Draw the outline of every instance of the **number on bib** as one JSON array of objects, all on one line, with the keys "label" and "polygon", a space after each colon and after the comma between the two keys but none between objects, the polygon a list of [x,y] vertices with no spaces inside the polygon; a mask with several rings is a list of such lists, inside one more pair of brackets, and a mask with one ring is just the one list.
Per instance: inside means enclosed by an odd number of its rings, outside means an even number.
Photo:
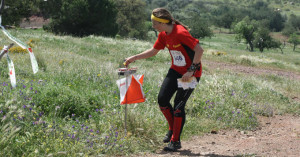
[{"label": "number on bib", "polygon": [[183,54],[179,51],[174,50],[170,50],[170,52],[172,56],[173,60],[173,64],[177,66],[185,66],[186,64],[185,58]]}]

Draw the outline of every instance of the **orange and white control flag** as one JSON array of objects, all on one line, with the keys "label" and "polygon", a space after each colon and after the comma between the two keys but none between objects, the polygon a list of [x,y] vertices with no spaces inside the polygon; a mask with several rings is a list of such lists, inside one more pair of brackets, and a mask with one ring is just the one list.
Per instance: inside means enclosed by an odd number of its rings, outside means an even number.
[{"label": "orange and white control flag", "polygon": [[[117,84],[119,88],[120,92],[120,104],[127,104],[140,103],[145,101],[145,95],[143,92],[142,86],[143,82],[144,75],[131,75],[119,80],[117,80]],[[126,79],[127,79],[127,83],[126,84]]]}]

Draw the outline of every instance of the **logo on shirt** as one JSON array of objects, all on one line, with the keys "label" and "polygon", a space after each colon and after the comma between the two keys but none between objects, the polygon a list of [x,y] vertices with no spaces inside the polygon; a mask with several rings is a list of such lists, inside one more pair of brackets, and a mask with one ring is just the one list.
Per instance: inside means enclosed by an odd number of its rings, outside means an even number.
[{"label": "logo on shirt", "polygon": [[174,48],[177,48],[181,46],[181,44],[177,44],[179,45],[173,45]]}]

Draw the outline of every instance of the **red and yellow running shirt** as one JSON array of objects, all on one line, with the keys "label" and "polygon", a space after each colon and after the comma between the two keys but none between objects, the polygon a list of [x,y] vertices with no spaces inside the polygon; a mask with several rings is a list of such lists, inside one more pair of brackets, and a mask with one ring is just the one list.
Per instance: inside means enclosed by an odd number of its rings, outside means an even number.
[{"label": "red and yellow running shirt", "polygon": [[[167,35],[166,32],[160,32],[158,36],[158,38],[153,47],[158,50],[164,49],[166,46],[168,49],[172,59],[172,62],[171,69],[173,69],[182,75],[186,73],[188,68],[190,67],[193,61],[194,56],[195,52],[193,50],[195,46],[199,43],[199,40],[192,37],[188,31],[181,25],[174,24],[174,25],[173,29],[171,33]],[[196,77],[201,77],[202,69],[202,65],[199,71],[198,69],[194,75]]]}]

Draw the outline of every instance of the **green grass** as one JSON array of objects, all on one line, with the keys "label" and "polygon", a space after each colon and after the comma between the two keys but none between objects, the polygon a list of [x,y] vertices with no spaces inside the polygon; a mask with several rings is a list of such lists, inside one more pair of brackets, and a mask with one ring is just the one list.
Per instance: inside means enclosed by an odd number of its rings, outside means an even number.
[{"label": "green grass", "polygon": [[[262,54],[257,48],[254,52],[249,52],[247,49],[247,45],[243,43],[237,43],[234,38],[235,34],[220,34],[216,33],[213,38],[207,38],[201,41],[202,46],[207,50],[207,59],[211,60],[231,63],[235,63],[244,64],[252,66],[269,68],[278,69],[289,71],[300,72],[299,60],[300,56],[299,46],[296,51],[292,51],[292,45],[288,44],[286,46],[283,50],[283,55],[279,49],[269,49],[268,51],[266,48]],[[222,55],[221,57],[215,56],[216,52],[226,52],[226,55]]]},{"label": "green grass", "polygon": [[[7,64],[4,57],[0,63],[1,76],[0,97],[0,142],[1,156],[65,156],[128,155],[139,152],[153,152],[163,144],[161,140],[167,130],[167,124],[159,109],[157,102],[157,96],[159,88],[170,65],[170,56],[166,50],[162,51],[155,57],[134,62],[130,67],[138,67],[138,74],[145,74],[143,89],[147,98],[144,103],[128,105],[128,124],[127,133],[124,132],[124,106],[119,105],[119,94],[116,82],[118,78],[117,69],[124,58],[152,47],[152,43],[144,41],[116,39],[93,36],[78,38],[67,36],[55,36],[41,30],[9,30],[14,36],[26,42],[32,39],[35,46],[33,50],[40,67],[40,71],[34,75],[31,69],[29,54],[9,54],[16,67],[17,86],[14,90],[10,87]],[[292,96],[299,96],[300,90],[299,80],[291,80],[283,77],[272,75],[264,75],[256,76],[241,74],[228,70],[211,69],[204,64],[204,73],[199,84],[186,105],[187,118],[183,133],[183,141],[194,135],[197,135],[220,129],[233,128],[244,130],[254,129],[258,126],[257,115],[270,116],[277,114],[288,114],[300,115],[300,103],[292,100]],[[293,63],[300,54],[291,51],[290,47],[286,47],[284,55],[277,51],[271,50],[263,53],[246,51],[244,44],[235,43],[233,35],[227,34],[218,34],[210,39],[200,40],[205,51],[203,59],[212,61],[231,62],[248,66],[274,68],[289,71],[299,71],[299,64]],[[0,39],[2,46],[11,43],[2,33]],[[226,53],[217,56],[212,53],[217,51]]]}]

